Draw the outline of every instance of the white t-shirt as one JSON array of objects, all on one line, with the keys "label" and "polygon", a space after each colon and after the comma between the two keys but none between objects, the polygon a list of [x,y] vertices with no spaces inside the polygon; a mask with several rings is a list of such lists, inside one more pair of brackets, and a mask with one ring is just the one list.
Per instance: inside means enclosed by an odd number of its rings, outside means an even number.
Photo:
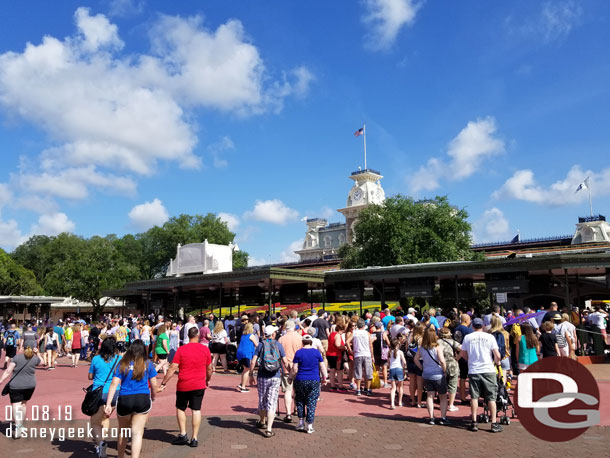
[{"label": "white t-shirt", "polygon": [[371,357],[370,346],[370,336],[369,332],[363,329],[356,329],[353,334],[353,342],[352,342],[354,353],[354,357]]},{"label": "white t-shirt", "polygon": [[494,361],[492,352],[494,349],[498,350],[498,346],[495,337],[488,333],[480,331],[475,331],[463,337],[462,348],[468,355],[468,374],[480,374],[495,373]]},{"label": "white t-shirt", "polygon": [[188,332],[191,329],[189,328],[197,327],[197,325],[196,323],[192,323],[188,322],[183,326],[185,327],[183,343],[185,345],[189,343]]},{"label": "white t-shirt", "polygon": [[591,324],[600,328],[605,328],[604,319],[605,319],[605,315],[599,312],[594,312],[589,315],[589,319]]},{"label": "white t-shirt", "polygon": [[224,329],[217,333],[213,332],[211,338],[211,342],[216,343],[226,343],[227,333]]}]

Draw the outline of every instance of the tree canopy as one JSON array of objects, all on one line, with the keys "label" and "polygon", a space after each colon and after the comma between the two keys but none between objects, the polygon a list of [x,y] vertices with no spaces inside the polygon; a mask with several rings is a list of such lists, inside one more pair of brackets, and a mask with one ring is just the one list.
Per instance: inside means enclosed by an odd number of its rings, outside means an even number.
[{"label": "tree canopy", "polygon": [[10,257],[4,250],[0,249],[0,295],[37,295],[41,293],[42,289],[38,283],[33,272],[25,268]]},{"label": "tree canopy", "polygon": [[467,220],[469,214],[463,209],[458,209],[451,205],[446,197],[437,197],[432,200],[417,201],[409,197],[398,195],[386,199],[383,205],[372,205],[362,211],[354,228],[355,239],[352,244],[344,244],[339,254],[342,259],[342,268],[355,268],[371,266],[381,266],[474,259],[477,255],[471,249],[471,227]]},{"label": "tree canopy", "polygon": [[[228,245],[234,241],[235,235],[216,215],[209,213],[205,215],[181,215],[170,219],[161,227],[156,226],[143,233],[127,234],[120,238],[113,234],[103,237],[95,236],[88,239],[64,232],[56,236],[34,236],[16,248],[11,257],[2,251],[0,258],[0,289],[8,294],[31,294],[24,291],[33,291],[50,295],[69,296],[91,303],[99,309],[104,305],[98,303],[103,291],[122,287],[128,281],[153,278],[165,274],[170,259],[176,256],[177,244],[200,243],[207,239],[211,243]],[[247,267],[248,253],[236,250],[233,254],[233,268]],[[17,284],[8,280],[18,278]]]}]

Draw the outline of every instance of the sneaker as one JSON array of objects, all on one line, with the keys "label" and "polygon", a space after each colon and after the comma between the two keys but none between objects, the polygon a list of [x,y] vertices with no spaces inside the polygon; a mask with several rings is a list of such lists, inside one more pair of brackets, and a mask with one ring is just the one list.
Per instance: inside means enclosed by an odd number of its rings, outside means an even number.
[{"label": "sneaker", "polygon": [[23,427],[23,425],[15,425],[14,438],[15,439],[19,439],[21,436],[22,431]]},{"label": "sneaker", "polygon": [[362,394],[360,390],[356,390],[358,391],[355,391],[355,395],[357,396],[361,396],[361,394]]},{"label": "sneaker", "polygon": [[187,445],[189,442],[188,437],[185,433],[184,435],[180,434],[177,438],[172,441],[172,445]]},{"label": "sneaker", "polygon": [[304,422],[299,422],[299,423],[296,428],[297,431],[301,432],[305,431],[305,426]]},{"label": "sneaker", "polygon": [[308,424],[307,427],[307,434],[311,434],[315,432],[315,431],[312,424]]},{"label": "sneaker", "polygon": [[240,392],[245,393],[247,393],[251,391],[248,388],[242,387],[240,388]]},{"label": "sneaker", "polygon": [[449,420],[446,418],[440,418],[437,423],[438,425],[445,426],[449,426],[451,424]]},{"label": "sneaker", "polygon": [[107,442],[103,442],[98,446],[96,446],[96,450],[98,457],[99,458],[106,458],[107,456]]},{"label": "sneaker", "polygon": [[191,440],[188,445],[193,448],[199,447],[198,446],[198,440],[193,438]]},{"label": "sneaker", "polygon": [[370,390],[367,390],[365,394],[368,396],[372,396],[373,395],[373,391],[369,389]]},{"label": "sneaker", "polygon": [[475,432],[478,431],[478,426],[476,422],[472,421],[468,429],[471,431]]},{"label": "sneaker", "polygon": [[435,425],[436,423],[434,418],[432,417],[431,419],[430,417],[428,423],[431,425]]},{"label": "sneaker", "polygon": [[502,425],[498,423],[492,423],[491,428],[491,432],[496,433],[505,431]]},{"label": "sneaker", "polygon": [[454,412],[459,410],[459,408],[454,405],[453,406],[449,406],[447,410],[451,412]]}]

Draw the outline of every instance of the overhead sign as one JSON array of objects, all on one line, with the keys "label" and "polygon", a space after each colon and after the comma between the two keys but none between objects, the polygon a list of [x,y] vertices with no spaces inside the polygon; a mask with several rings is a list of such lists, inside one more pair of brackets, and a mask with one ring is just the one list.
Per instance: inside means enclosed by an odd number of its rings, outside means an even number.
[{"label": "overhead sign", "polygon": [[527,272],[514,272],[510,273],[502,273],[486,274],[485,277],[486,288],[489,293],[525,293],[529,292],[529,280]]},{"label": "overhead sign", "polygon": [[300,304],[307,301],[308,297],[308,287],[307,283],[299,283],[297,284],[289,284],[281,286],[280,291],[280,302],[283,304]]},{"label": "overhead sign", "polygon": [[340,302],[345,302],[360,301],[362,297],[363,283],[358,281],[356,282],[339,282],[332,286],[327,287],[327,296],[329,301]]},{"label": "overhead sign", "polygon": [[431,297],[433,293],[435,282],[434,278],[415,278],[411,279],[400,279],[400,296],[404,298],[411,297]]},{"label": "overhead sign", "polygon": [[502,304],[507,303],[507,299],[508,293],[504,293],[506,292],[502,293],[496,293],[496,301],[498,304]]}]

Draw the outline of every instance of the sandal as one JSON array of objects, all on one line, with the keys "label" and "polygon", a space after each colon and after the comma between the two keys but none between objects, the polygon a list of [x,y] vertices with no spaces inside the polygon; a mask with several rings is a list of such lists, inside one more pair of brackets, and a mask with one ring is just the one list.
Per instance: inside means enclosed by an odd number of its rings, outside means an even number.
[{"label": "sandal", "polygon": [[259,429],[265,429],[266,427],[266,422],[261,422],[260,420],[256,422],[256,427]]},{"label": "sandal", "polygon": [[292,416],[290,415],[286,415],[283,420],[286,423],[291,423],[292,421]]},{"label": "sandal", "polygon": [[266,430],[267,431],[263,431],[265,432],[263,433],[266,438],[269,438],[275,436],[275,432]]}]

